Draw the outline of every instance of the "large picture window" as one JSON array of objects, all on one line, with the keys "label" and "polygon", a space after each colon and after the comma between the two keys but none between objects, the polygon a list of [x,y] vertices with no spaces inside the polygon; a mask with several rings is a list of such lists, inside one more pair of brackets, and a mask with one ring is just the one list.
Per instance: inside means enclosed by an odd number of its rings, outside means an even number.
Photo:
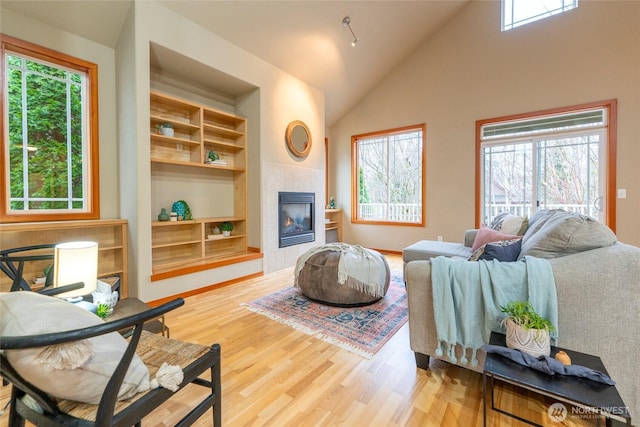
[{"label": "large picture window", "polygon": [[99,217],[98,202],[97,65],[19,40],[2,35],[2,74],[3,78],[2,127],[2,220],[7,222],[76,219],[93,219]]},{"label": "large picture window", "polygon": [[424,225],[424,211],[423,196],[425,192],[425,144],[426,126],[424,124],[352,136],[352,222],[387,224]]},{"label": "large picture window", "polygon": [[510,117],[491,119],[477,122],[478,168],[480,172],[477,184],[478,192],[477,212],[479,224],[488,224],[500,212],[509,212],[522,216],[529,216],[539,209],[561,209],[587,215],[604,223],[615,229],[615,190],[616,101],[602,102]]}]

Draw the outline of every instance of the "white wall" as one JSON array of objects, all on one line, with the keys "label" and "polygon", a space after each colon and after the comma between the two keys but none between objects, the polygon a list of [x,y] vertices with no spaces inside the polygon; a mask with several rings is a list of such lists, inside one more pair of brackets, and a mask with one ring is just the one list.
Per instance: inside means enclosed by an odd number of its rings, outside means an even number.
[{"label": "white wall", "polygon": [[[122,151],[128,154],[122,159],[122,176],[134,177],[135,184],[122,187],[123,200],[137,201],[136,210],[125,215],[133,215],[131,235],[133,239],[130,262],[136,264],[137,295],[144,300],[153,300],[262,271],[269,273],[284,266],[289,267],[295,264],[297,254],[278,249],[276,240],[275,247],[271,230],[277,229],[277,216],[270,212],[270,201],[279,190],[263,185],[267,180],[280,179],[284,187],[291,185],[287,177],[291,168],[303,170],[302,179],[296,178],[295,185],[305,181],[305,177],[314,177],[314,182],[308,182],[312,188],[318,177],[324,183],[324,150],[322,141],[324,137],[324,97],[322,93],[219,37],[191,23],[160,4],[153,2],[135,2],[130,12],[129,28],[124,30],[117,50],[124,52],[117,66],[125,71],[123,78],[129,79],[132,87],[119,86],[119,93],[128,103],[121,105],[120,115],[137,115],[137,121],[121,131]],[[150,222],[158,214],[150,204],[149,195],[152,191],[150,176],[148,140],[149,88],[151,84],[149,69],[149,43],[160,45],[253,85],[260,89],[239,103],[239,112],[246,113],[250,121],[249,166],[249,220],[259,220],[260,225],[250,224],[250,230],[259,232],[259,238],[251,236],[251,245],[259,245],[265,255],[262,263],[255,261],[158,281],[150,282],[151,270],[151,249]],[[301,161],[290,156],[286,149],[284,136],[287,125],[291,120],[304,120],[310,128],[316,142],[307,158]],[[316,213],[317,227],[323,227],[322,200]],[[323,199],[323,187],[310,189]],[[135,93],[135,102],[129,103],[130,93]],[[134,53],[133,57],[127,53],[132,45]],[[135,62],[134,67],[126,61]]]},{"label": "white wall", "polygon": [[[398,250],[420,239],[434,239],[441,234],[445,240],[460,242],[466,229],[474,226],[475,142],[475,121],[482,119],[618,98],[618,132],[617,187],[627,189],[627,198],[617,202],[617,234],[621,241],[639,245],[640,181],[636,166],[640,163],[640,16],[640,2],[612,1],[582,1],[576,10],[506,32],[500,32],[500,1],[472,1],[456,15],[330,130],[330,191],[345,210],[344,240],[371,247]],[[427,153],[426,224],[425,228],[357,225],[348,222],[351,213],[350,142],[351,135],[425,122],[427,127]]]}]

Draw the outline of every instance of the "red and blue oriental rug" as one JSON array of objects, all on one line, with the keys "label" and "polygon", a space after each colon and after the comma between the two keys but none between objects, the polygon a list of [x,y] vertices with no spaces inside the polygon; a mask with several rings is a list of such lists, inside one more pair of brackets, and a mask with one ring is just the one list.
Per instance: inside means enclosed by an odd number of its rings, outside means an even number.
[{"label": "red and blue oriental rug", "polygon": [[408,318],[407,296],[402,276],[392,272],[389,289],[385,297],[373,304],[362,307],[346,308],[329,306],[315,302],[305,297],[292,286],[243,305],[252,311],[268,317],[273,320],[289,325],[303,332],[370,359],[406,322]]}]

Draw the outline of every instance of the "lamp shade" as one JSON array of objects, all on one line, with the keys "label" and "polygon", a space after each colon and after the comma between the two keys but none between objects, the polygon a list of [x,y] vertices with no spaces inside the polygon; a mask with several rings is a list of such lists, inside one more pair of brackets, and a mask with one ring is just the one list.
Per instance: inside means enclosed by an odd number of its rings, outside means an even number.
[{"label": "lamp shade", "polygon": [[54,277],[53,286],[57,287],[81,282],[84,283],[84,287],[79,289],[63,293],[57,295],[63,297],[69,297],[80,296],[90,294],[96,289],[97,283],[98,245],[96,242],[86,241],[78,241],[74,242],[69,242],[56,245],[54,249]]}]

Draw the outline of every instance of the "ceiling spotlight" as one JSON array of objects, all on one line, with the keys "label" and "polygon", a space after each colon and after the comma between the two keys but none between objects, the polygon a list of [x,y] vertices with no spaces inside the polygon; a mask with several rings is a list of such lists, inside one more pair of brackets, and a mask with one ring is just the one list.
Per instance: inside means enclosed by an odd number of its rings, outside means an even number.
[{"label": "ceiling spotlight", "polygon": [[355,47],[359,39],[358,38],[355,34],[350,25],[351,20],[350,19],[348,16],[344,18],[342,22],[344,26],[348,28],[351,33],[353,37],[353,42],[352,40],[351,45]]}]

